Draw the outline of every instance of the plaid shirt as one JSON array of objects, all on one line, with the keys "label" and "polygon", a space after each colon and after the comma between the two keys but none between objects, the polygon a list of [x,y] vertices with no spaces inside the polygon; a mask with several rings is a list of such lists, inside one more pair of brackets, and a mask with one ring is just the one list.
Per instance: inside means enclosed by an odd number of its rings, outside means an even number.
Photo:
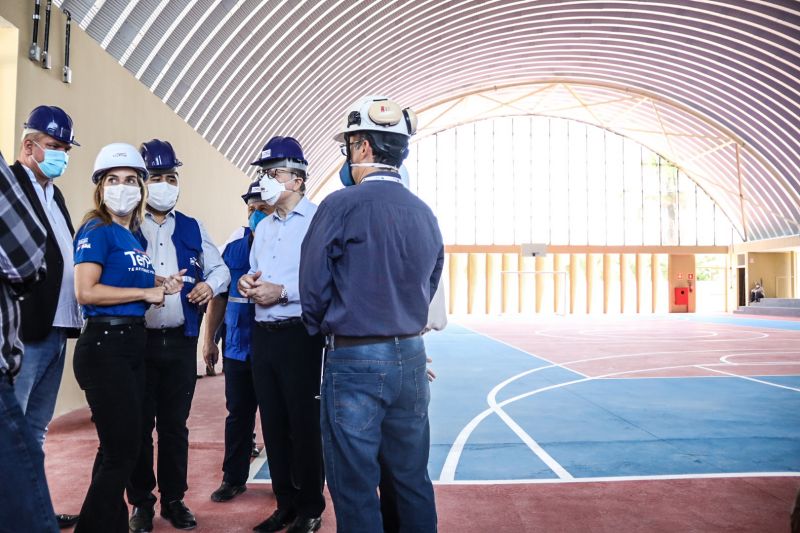
[{"label": "plaid shirt", "polygon": [[45,229],[33,214],[33,209],[17,180],[0,153],[0,373],[7,373],[13,375],[19,370],[22,353],[22,343],[18,336],[18,331],[20,323],[18,295],[27,286],[38,279],[40,274],[44,272],[44,254],[46,235]]}]

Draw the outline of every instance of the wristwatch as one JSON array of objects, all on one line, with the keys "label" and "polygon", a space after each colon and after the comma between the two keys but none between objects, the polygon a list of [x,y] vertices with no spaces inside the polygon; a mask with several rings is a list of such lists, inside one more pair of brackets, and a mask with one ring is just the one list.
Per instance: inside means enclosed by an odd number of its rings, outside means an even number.
[{"label": "wristwatch", "polygon": [[278,299],[278,303],[282,305],[287,305],[289,300],[288,299],[288,294],[287,290],[284,285],[282,288],[280,295]]}]

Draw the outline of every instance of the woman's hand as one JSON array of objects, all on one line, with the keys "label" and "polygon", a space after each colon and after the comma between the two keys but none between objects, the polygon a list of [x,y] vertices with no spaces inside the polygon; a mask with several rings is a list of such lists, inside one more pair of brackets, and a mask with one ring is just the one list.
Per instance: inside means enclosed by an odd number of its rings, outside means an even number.
[{"label": "woman's hand", "polygon": [[146,288],[144,290],[145,295],[144,302],[155,305],[159,307],[163,305],[165,294],[165,290],[163,286],[158,286],[160,287]]}]

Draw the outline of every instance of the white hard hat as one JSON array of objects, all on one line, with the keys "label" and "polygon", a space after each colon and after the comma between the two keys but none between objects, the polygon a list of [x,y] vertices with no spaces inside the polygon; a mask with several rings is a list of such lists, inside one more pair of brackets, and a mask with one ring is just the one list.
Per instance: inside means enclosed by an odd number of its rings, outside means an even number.
[{"label": "white hard hat", "polygon": [[384,96],[365,96],[349,107],[342,130],[334,136],[334,140],[341,143],[345,142],[345,134],[361,131],[371,131],[400,134],[404,136],[409,137],[415,134],[417,125],[417,116],[410,108],[403,109],[395,102]]},{"label": "white hard hat", "polygon": [[113,168],[124,167],[133,168],[143,180],[147,180],[148,174],[144,160],[138,150],[132,145],[125,143],[113,143],[103,147],[98,154],[95,160],[92,178],[93,183],[97,183],[105,172]]}]

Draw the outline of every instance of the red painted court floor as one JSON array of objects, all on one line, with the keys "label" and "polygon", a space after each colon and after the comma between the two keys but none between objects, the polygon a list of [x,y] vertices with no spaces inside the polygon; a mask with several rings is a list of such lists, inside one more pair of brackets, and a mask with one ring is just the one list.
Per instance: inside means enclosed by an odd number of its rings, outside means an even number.
[{"label": "red painted court floor", "polygon": [[[663,532],[788,532],[792,504],[800,485],[799,477],[702,478],[596,482],[564,482],[524,484],[435,485],[440,531],[447,532]],[[705,333],[726,328],[693,327],[685,339],[670,339],[671,332],[649,330],[640,322],[614,322],[617,326],[558,320],[543,328],[533,328],[525,320],[485,319],[462,321],[464,325],[523,349],[562,363],[613,354],[630,341],[653,344],[663,359],[622,358],[610,364],[623,371],[662,366],[680,366],[664,351],[696,351],[685,371],[690,375],[719,361],[713,336]],[[230,503],[212,503],[208,497],[221,481],[224,423],[224,377],[206,377],[198,381],[190,422],[189,490],[184,501],[197,515],[199,532],[247,532],[272,512],[276,503],[268,485],[252,484],[247,492]],[[54,505],[60,513],[77,513],[87,488],[97,440],[87,409],[81,409],[58,418],[51,425],[46,444],[46,468]],[[770,344],[776,351],[797,349],[798,332],[774,332]],[[733,330],[718,338],[745,347],[753,333]],[[608,360],[599,368],[595,362],[573,363],[584,373],[609,373]],[[336,531],[330,498],[323,519],[323,533]],[[164,519],[156,518],[154,531],[170,531],[174,529]],[[740,362],[747,362],[755,352],[751,350]]]}]

